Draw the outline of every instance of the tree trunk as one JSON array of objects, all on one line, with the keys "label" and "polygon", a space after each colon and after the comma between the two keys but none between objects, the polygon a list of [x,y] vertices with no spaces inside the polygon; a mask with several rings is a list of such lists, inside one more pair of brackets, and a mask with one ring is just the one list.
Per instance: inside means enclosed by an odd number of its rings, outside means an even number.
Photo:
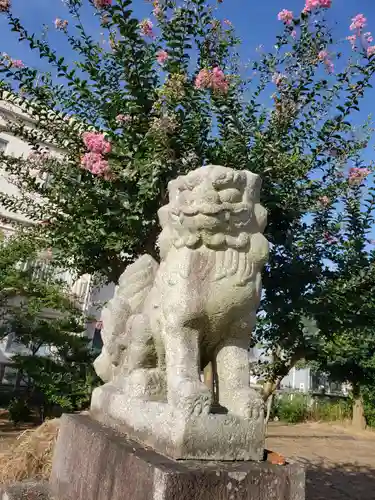
[{"label": "tree trunk", "polygon": [[214,377],[212,364],[210,361],[204,369],[204,382],[209,389],[211,390],[212,394],[214,394]]},{"label": "tree trunk", "polygon": [[267,401],[267,410],[265,420],[265,425],[267,426],[269,422],[271,412],[272,408],[272,406],[274,399],[274,391],[269,397]]},{"label": "tree trunk", "polygon": [[352,426],[357,430],[365,430],[366,428],[366,421],[364,413],[364,409],[362,396],[360,395],[359,391],[353,391],[353,397],[354,399],[353,403],[353,407]]},{"label": "tree trunk", "polygon": [[262,395],[264,402],[267,402],[273,394],[275,390],[276,390],[278,385],[278,381],[266,381],[263,387],[262,394]]}]

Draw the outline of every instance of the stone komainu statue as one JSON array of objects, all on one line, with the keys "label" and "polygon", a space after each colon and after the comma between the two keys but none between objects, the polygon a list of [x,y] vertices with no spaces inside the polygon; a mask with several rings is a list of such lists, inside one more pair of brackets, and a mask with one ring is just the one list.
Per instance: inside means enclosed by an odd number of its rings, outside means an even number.
[{"label": "stone komainu statue", "polygon": [[261,181],[258,176],[247,171],[237,171],[221,166],[211,165],[199,168],[169,183],[169,204],[161,208],[158,213],[162,230],[158,242],[161,260],[160,265],[149,255],[144,255],[126,269],[120,279],[115,295],[103,312],[103,351],[95,363],[95,369],[102,380],[124,392],[124,397],[133,397],[156,401],[166,401],[169,406],[180,409],[186,414],[196,416],[210,413],[212,393],[200,379],[200,372],[211,361],[217,376],[219,403],[231,414],[247,419],[260,418],[263,411],[263,401],[249,385],[248,345],[261,295],[261,271],[268,255],[268,243],[262,234],[266,224],[266,212],[259,202]]}]

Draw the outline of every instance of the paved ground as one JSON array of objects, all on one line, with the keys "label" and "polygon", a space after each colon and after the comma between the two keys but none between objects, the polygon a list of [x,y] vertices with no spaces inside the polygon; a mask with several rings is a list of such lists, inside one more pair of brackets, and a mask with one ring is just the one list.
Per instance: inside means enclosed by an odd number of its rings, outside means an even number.
[{"label": "paved ground", "polygon": [[304,424],[289,426],[277,424],[271,424],[268,433],[267,448],[291,458],[298,458],[307,465],[307,500],[375,500],[375,433],[371,432],[353,433],[349,429],[338,426],[323,424]]}]

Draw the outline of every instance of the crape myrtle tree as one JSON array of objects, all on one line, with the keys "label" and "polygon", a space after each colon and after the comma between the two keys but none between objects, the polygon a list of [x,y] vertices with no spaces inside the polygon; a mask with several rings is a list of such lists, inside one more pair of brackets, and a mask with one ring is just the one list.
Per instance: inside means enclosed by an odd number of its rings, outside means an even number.
[{"label": "crape myrtle tree", "polygon": [[[86,31],[81,0],[66,0],[66,18],[53,21],[74,56],[72,64],[54,50],[45,31],[38,38],[13,12],[10,0],[0,0],[0,8],[19,39],[50,66],[45,74],[5,54],[1,63],[3,97],[19,105],[34,118],[34,128],[15,122],[7,124],[11,131],[34,147],[31,158],[15,158],[2,154],[4,168],[21,193],[17,198],[2,194],[1,203],[39,222],[33,236],[47,242],[59,255],[59,261],[83,273],[95,273],[115,282],[128,263],[145,251],[157,257],[155,243],[159,229],[155,211],[167,201],[167,181],[203,164],[214,163],[259,173],[263,180],[262,201],[269,213],[266,235],[271,245],[269,263],[265,270],[260,322],[254,336],[273,362],[257,367],[265,371],[265,399],[288,371],[317,341],[309,333],[305,323],[314,320],[319,299],[325,292],[324,285],[332,275],[330,259],[336,213],[354,181],[365,184],[371,168],[358,160],[370,141],[370,124],[354,127],[355,116],[375,72],[375,50],[362,13],[352,19],[343,55],[325,19],[326,12],[336,9],[333,0],[307,0],[298,14],[285,9],[278,14],[281,29],[272,52],[260,51],[255,61],[244,65],[240,59],[245,56],[230,20],[220,17],[221,1],[187,0],[155,0],[150,6],[150,18],[137,19],[132,12],[132,0],[89,0],[104,41]],[[52,142],[61,152],[53,158],[41,144]],[[37,175],[48,174],[48,182],[38,183]]]},{"label": "crape myrtle tree", "polygon": [[336,216],[336,225],[330,236],[339,243],[331,246],[332,274],[321,287],[325,291],[317,297],[316,326],[321,325],[319,339],[314,348],[306,357],[314,361],[314,365],[327,374],[331,380],[341,383],[347,382],[352,386],[353,406],[353,426],[363,429],[368,424],[373,424],[375,376],[375,331],[373,327],[375,319],[375,252],[368,249],[374,224],[373,208],[375,201],[375,193],[371,187],[364,200],[360,183],[352,180],[352,188],[345,198],[342,212]]}]

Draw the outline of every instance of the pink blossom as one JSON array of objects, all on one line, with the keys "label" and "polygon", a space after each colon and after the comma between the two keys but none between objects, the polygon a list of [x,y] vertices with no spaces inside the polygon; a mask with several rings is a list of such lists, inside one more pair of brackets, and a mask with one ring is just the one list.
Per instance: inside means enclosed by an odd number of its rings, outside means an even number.
[{"label": "pink blossom", "polygon": [[103,134],[95,132],[85,132],[82,136],[85,145],[89,151],[94,153],[101,154],[106,154],[110,153],[111,149],[111,145],[105,138]]},{"label": "pink blossom", "polygon": [[330,203],[330,198],[326,196],[321,196],[323,197],[320,197],[318,201],[319,201],[319,202],[322,206],[327,207]]},{"label": "pink blossom", "polygon": [[306,0],[305,6],[303,12],[306,13],[311,11],[319,7],[320,3],[319,0]]},{"label": "pink blossom", "polygon": [[232,22],[230,20],[226,19],[225,20],[224,18],[223,23],[228,26],[232,26]]},{"label": "pink blossom", "polygon": [[108,14],[103,14],[101,17],[101,22],[103,26],[105,26],[109,24],[110,20],[110,18]]},{"label": "pink blossom", "polygon": [[325,62],[325,64],[327,72],[331,74],[334,73],[334,66],[333,62],[329,59],[328,58]]},{"label": "pink blossom", "polygon": [[66,31],[68,25],[68,21],[67,20],[63,20],[59,18],[56,18],[54,22],[55,26],[55,28],[62,31]]},{"label": "pink blossom", "polygon": [[209,70],[207,69],[201,69],[198,74],[195,80],[195,88],[200,89],[205,89],[210,87],[211,83],[211,74]]},{"label": "pink blossom", "polygon": [[140,30],[142,35],[151,37],[152,38],[155,36],[153,32],[153,24],[150,19],[145,19],[139,24]]},{"label": "pink blossom", "polygon": [[0,12],[8,12],[10,9],[11,5],[11,1],[9,0],[0,0]]},{"label": "pink blossom", "polygon": [[10,62],[11,67],[14,68],[19,69],[24,68],[24,64],[21,60],[15,59],[11,59]]},{"label": "pink blossom", "polygon": [[212,29],[214,30],[218,30],[220,28],[221,24],[219,20],[218,19],[214,19],[211,21]]},{"label": "pink blossom", "polygon": [[158,0],[155,0],[153,3],[154,8],[153,9],[153,14],[157,19],[161,19],[163,16],[163,11],[159,4]]},{"label": "pink blossom", "polygon": [[212,88],[214,91],[218,91],[223,93],[227,93],[228,91],[229,85],[228,81],[223,72],[219,67],[215,67],[212,72]]},{"label": "pink blossom", "polygon": [[305,6],[303,11],[304,13],[308,13],[318,8],[330,8],[332,4],[332,0],[306,0]]},{"label": "pink blossom", "polygon": [[38,163],[46,161],[50,159],[50,154],[46,151],[31,151],[28,156],[28,160],[33,163]]},{"label": "pink blossom", "polygon": [[160,19],[162,17],[163,13],[163,12],[159,5],[155,6],[153,10],[153,14],[155,17]]},{"label": "pink blossom", "polygon": [[0,0],[0,12],[5,12],[9,11],[11,4],[10,0]]},{"label": "pink blossom", "polygon": [[361,184],[361,183],[371,172],[371,170],[367,168],[361,167],[363,168],[357,167],[351,167],[349,171],[349,175],[348,180],[350,185],[356,185]]},{"label": "pink blossom", "polygon": [[119,123],[129,123],[133,120],[132,119],[131,115],[127,114],[128,115],[122,114],[120,114],[116,116],[116,121]]},{"label": "pink blossom", "polygon": [[367,49],[367,56],[370,57],[374,55],[375,53],[375,46],[369,46]]},{"label": "pink blossom", "polygon": [[323,8],[330,8],[332,4],[332,0],[320,0],[320,7]]},{"label": "pink blossom", "polygon": [[372,43],[373,41],[374,40],[372,35],[371,32],[367,32],[363,35],[364,37],[367,42],[368,43]]},{"label": "pink blossom", "polygon": [[285,79],[285,77],[284,75],[279,73],[275,73],[272,77],[272,81],[276,86],[280,86]]},{"label": "pink blossom", "polygon": [[164,64],[168,58],[168,53],[164,50],[159,50],[157,53],[157,58],[156,58],[158,63],[160,64]]},{"label": "pink blossom", "polygon": [[109,170],[109,165],[108,161],[104,159],[100,153],[90,152],[83,155],[81,159],[81,167],[95,175],[104,176]]},{"label": "pink blossom", "polygon": [[223,72],[219,67],[215,67],[212,71],[205,69],[201,69],[198,74],[195,80],[195,88],[200,89],[206,89],[210,88],[214,91],[225,93],[229,90],[229,83],[226,77]]},{"label": "pink blossom", "polygon": [[366,25],[367,21],[366,17],[362,14],[359,14],[352,18],[352,23],[350,26],[350,30],[353,31],[359,31],[363,29]]},{"label": "pink blossom", "polygon": [[292,23],[293,19],[293,12],[286,9],[281,10],[278,15],[278,20],[281,21],[287,25],[289,25]]},{"label": "pink blossom", "polygon": [[39,159],[39,154],[41,154],[36,152],[36,151],[31,151],[28,156],[27,159],[31,161],[36,161],[34,160]]},{"label": "pink blossom", "polygon": [[178,125],[178,121],[177,121],[175,116],[166,114],[162,115],[164,116],[154,118],[151,123],[151,128],[153,132],[157,132],[166,133],[166,134],[171,133],[175,130]]},{"label": "pink blossom", "polygon": [[327,72],[329,73],[333,73],[334,71],[334,65],[332,61],[329,57],[329,55],[327,51],[325,50],[323,50],[318,53],[318,59],[324,63],[326,67]]},{"label": "pink blossom", "polygon": [[29,173],[30,177],[34,178],[36,179],[40,173],[39,169],[35,168],[31,168],[30,170],[29,168]]},{"label": "pink blossom", "polygon": [[296,39],[297,35],[297,31],[295,30],[294,29],[291,33],[291,37],[294,39]]},{"label": "pink blossom", "polygon": [[346,38],[350,43],[353,50],[357,47],[356,46],[357,35],[353,34],[355,35],[347,36]]},{"label": "pink blossom", "polygon": [[112,0],[94,0],[94,6],[99,9],[103,9],[107,7],[112,5]]}]

